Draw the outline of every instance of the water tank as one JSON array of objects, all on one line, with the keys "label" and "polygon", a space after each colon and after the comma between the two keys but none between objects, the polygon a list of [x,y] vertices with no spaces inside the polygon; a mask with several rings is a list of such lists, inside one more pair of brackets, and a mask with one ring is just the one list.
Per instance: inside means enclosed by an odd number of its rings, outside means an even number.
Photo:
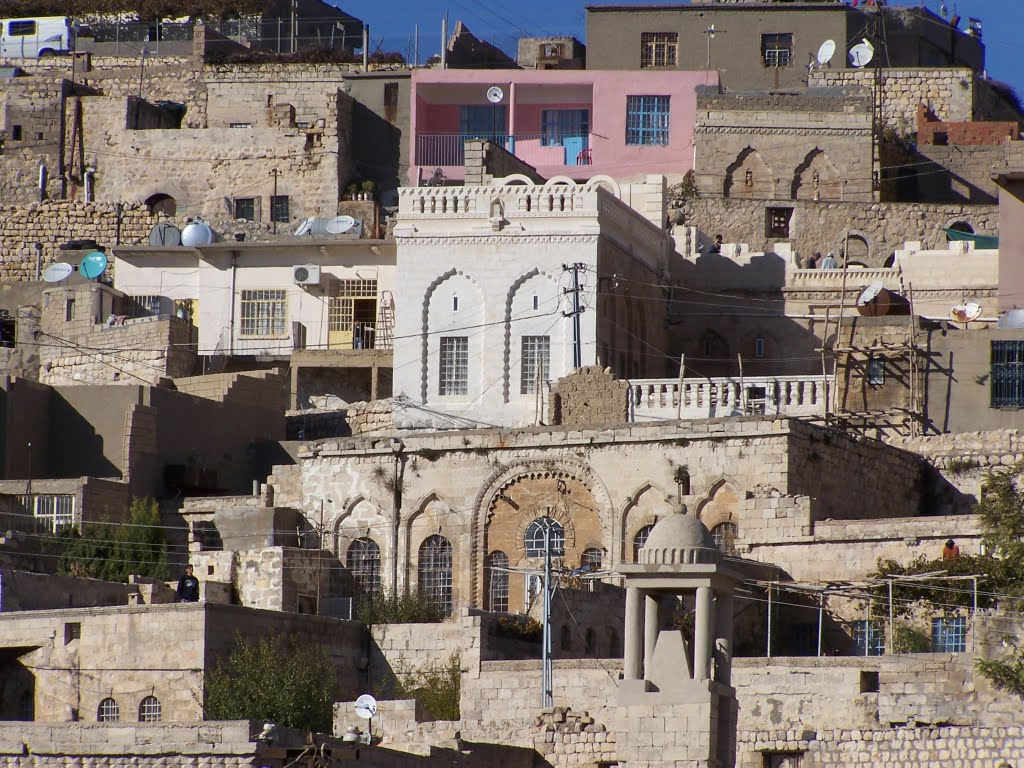
[{"label": "water tank", "polygon": [[213,242],[213,231],[205,222],[198,218],[186,224],[181,233],[181,241],[182,245],[192,247],[209,244]]}]

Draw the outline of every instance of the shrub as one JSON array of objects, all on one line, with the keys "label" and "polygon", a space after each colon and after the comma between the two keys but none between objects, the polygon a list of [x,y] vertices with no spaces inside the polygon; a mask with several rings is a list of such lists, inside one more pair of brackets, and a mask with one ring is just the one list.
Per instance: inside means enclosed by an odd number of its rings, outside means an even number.
[{"label": "shrub", "polygon": [[440,607],[433,601],[418,592],[383,590],[357,599],[355,616],[358,620],[368,625],[403,623],[440,623],[445,617]]},{"label": "shrub", "polygon": [[422,705],[426,713],[434,720],[460,720],[461,664],[458,653],[453,653],[445,665],[432,664],[418,670],[397,672],[392,696],[401,699],[414,699]]}]

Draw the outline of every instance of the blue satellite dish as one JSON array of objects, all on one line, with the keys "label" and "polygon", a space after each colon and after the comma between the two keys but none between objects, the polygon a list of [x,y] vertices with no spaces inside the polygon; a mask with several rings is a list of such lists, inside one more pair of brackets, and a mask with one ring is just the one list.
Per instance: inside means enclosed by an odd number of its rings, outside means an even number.
[{"label": "blue satellite dish", "polygon": [[94,279],[102,275],[108,265],[108,261],[106,255],[99,251],[92,251],[84,256],[81,261],[79,267],[79,273],[87,279]]}]

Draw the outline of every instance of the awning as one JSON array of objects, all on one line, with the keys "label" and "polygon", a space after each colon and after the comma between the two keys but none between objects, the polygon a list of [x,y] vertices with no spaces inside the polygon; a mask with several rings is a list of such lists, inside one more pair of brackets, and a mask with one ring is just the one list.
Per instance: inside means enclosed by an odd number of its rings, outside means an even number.
[{"label": "awning", "polygon": [[973,234],[950,228],[945,228],[944,231],[949,241],[964,241],[973,242],[976,249],[998,249],[999,239],[997,236]]}]

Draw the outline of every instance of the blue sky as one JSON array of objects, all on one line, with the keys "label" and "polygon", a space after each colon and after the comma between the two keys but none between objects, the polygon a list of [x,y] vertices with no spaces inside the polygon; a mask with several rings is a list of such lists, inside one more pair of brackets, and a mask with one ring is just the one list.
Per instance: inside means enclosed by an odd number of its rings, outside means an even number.
[{"label": "blue sky", "polygon": [[[553,34],[571,34],[584,39],[584,0],[517,0],[510,2],[493,0],[328,0],[370,24],[374,47],[381,42],[383,50],[398,50],[410,56],[415,25],[419,24],[421,61],[439,51],[441,20],[447,10],[452,23],[459,18],[477,35],[494,43],[510,53],[514,53],[516,40],[524,31],[530,35]],[[895,5],[924,5],[937,13],[943,1],[952,13],[954,7],[964,20],[960,29],[966,28],[967,17],[979,17],[983,23],[983,39],[986,45],[988,70],[991,77],[1010,83],[1024,98],[1024,0],[922,0],[912,3],[905,0],[889,1]],[[627,5],[651,0],[599,0]]]}]

